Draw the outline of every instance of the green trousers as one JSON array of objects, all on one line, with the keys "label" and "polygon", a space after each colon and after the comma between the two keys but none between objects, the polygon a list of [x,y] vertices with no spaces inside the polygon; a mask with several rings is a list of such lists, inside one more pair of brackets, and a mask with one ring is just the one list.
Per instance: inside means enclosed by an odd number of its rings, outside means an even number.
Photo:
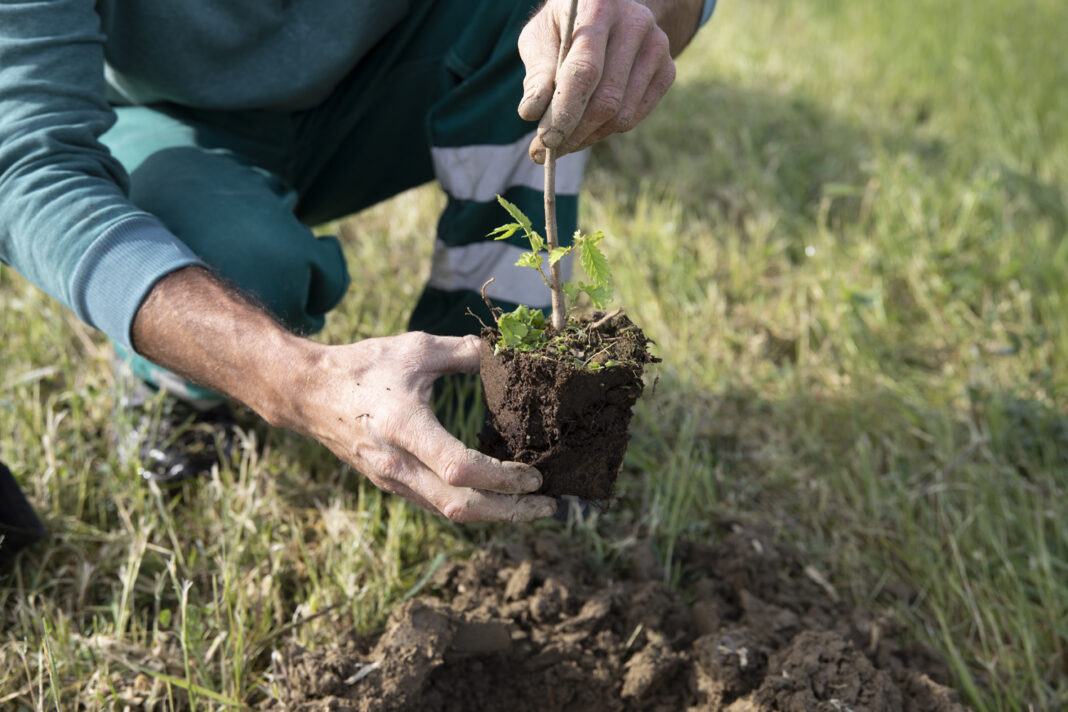
[{"label": "green trousers", "polygon": [[[516,47],[519,32],[539,3],[535,0],[412,0],[410,14],[373,49],[320,105],[302,111],[208,111],[168,104],[117,108],[118,121],[102,139],[131,175],[131,201],[158,218],[221,276],[256,298],[292,331],[310,335],[323,327],[325,315],[344,298],[350,282],[340,244],[334,237],[316,237],[310,227],[348,215],[435,178],[449,197],[439,220],[430,278],[410,318],[410,328],[449,336],[476,332],[478,325],[467,309],[489,320],[478,289],[494,276],[487,293],[498,305],[548,306],[548,290],[534,271],[513,266],[524,246],[519,236],[500,243],[485,238],[493,228],[510,220],[495,200],[498,193],[520,206],[544,234],[542,211],[542,168],[530,162],[526,149],[537,127],[517,117],[524,72]],[[574,154],[559,161],[557,182],[559,234],[570,237],[577,225],[577,196],[587,155]],[[215,395],[177,378],[135,354],[123,353],[141,378],[189,399],[211,400]],[[359,273],[356,284],[371,288],[376,275]]]}]

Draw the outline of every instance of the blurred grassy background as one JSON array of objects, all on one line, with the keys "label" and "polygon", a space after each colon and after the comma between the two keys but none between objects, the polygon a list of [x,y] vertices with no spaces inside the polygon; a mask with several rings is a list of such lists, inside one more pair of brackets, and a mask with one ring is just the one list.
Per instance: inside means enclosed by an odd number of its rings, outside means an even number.
[{"label": "blurred grassy background", "polygon": [[[652,534],[664,563],[678,534],[703,536],[721,515],[771,523],[801,548],[844,596],[858,605],[895,607],[911,637],[932,645],[946,659],[967,702],[981,710],[1050,710],[1068,707],[1068,392],[1068,283],[1068,42],[1068,6],[1059,1],[918,0],[910,3],[768,2],[726,4],[679,62],[679,82],[653,118],[596,149],[581,208],[584,228],[605,230],[621,303],[659,345],[659,386],[640,404],[617,504],[603,516],[616,530]],[[233,464],[175,502],[144,486],[108,445],[115,398],[106,344],[7,268],[0,270],[0,457],[18,473],[53,534],[48,543],[23,556],[0,587],[0,707],[112,709],[117,698],[167,709],[255,702],[272,693],[271,653],[286,643],[328,644],[344,625],[374,626],[436,560],[512,532],[506,527],[455,527],[378,493],[317,446],[286,433],[255,428]],[[427,273],[439,192],[427,186],[334,227],[345,240],[357,285],[323,336],[334,342],[399,331]],[[593,546],[609,559],[630,545],[586,531]],[[460,430],[471,438],[477,413]]]}]

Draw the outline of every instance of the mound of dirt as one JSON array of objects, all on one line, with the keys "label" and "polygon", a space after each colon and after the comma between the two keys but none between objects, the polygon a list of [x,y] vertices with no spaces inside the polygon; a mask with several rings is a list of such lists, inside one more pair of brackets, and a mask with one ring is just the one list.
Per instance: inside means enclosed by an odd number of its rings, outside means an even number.
[{"label": "mound of dirt", "polygon": [[767,532],[737,526],[719,545],[682,544],[680,557],[685,585],[681,594],[662,584],[649,547],[636,547],[623,577],[598,573],[575,544],[557,533],[538,532],[526,541],[485,550],[471,560],[447,563],[434,575],[435,596],[420,596],[397,608],[377,641],[352,637],[338,648],[318,651],[287,650],[281,672],[289,692],[281,705],[305,712],[332,710],[382,711],[386,710],[522,712],[616,710],[767,712],[947,712],[965,709],[946,685],[946,670],[928,650],[899,645],[891,617],[844,607],[828,584],[789,547],[774,543]]}]

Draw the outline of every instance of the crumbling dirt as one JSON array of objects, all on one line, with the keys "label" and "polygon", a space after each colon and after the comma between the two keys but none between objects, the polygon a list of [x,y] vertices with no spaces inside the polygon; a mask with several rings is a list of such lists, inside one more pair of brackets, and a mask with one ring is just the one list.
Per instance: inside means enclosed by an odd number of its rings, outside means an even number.
[{"label": "crumbling dirt", "polygon": [[[590,500],[609,500],[627,447],[632,409],[643,389],[642,373],[645,365],[656,360],[647,351],[648,338],[624,315],[618,315],[596,329],[583,329],[567,335],[566,343],[530,353],[509,350],[495,356],[494,347],[499,335],[495,329],[486,328],[481,340],[481,375],[488,419],[480,436],[482,451],[496,458],[534,465],[544,477],[539,493],[551,496],[574,495]],[[590,364],[601,368],[591,371]],[[599,367],[614,362],[618,365]]]},{"label": "crumbling dirt", "polygon": [[899,642],[900,630],[889,614],[849,608],[837,600],[834,590],[789,547],[775,543],[767,531],[737,526],[719,544],[681,543],[682,587],[677,591],[665,586],[648,544],[633,547],[626,570],[605,574],[593,567],[577,544],[556,533],[540,531],[521,542],[487,549],[470,560],[446,563],[433,577],[433,595],[422,595],[397,608],[378,640],[352,637],[338,648],[316,651],[288,650],[280,671],[289,692],[280,705],[300,712],[397,710],[519,712],[650,710],[668,712],[952,712],[965,709],[946,685],[947,672],[931,651]]}]

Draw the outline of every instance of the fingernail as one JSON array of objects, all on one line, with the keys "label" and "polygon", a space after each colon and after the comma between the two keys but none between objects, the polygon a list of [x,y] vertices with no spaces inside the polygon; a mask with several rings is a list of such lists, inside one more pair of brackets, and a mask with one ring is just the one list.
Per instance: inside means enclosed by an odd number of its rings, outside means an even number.
[{"label": "fingernail", "polygon": [[539,164],[543,164],[545,160],[545,149],[539,149],[534,153],[533,158],[534,162]]},{"label": "fingernail", "polygon": [[547,518],[555,516],[556,512],[558,508],[558,504],[554,501],[553,503],[545,505],[538,510],[538,518]]},{"label": "fingernail", "polygon": [[563,142],[564,136],[562,132],[554,128],[546,131],[542,136],[542,143],[548,148],[556,148]]},{"label": "fingernail", "polygon": [[528,474],[523,478],[522,483],[523,491],[532,492],[540,488],[542,484],[542,477],[538,474]]}]

